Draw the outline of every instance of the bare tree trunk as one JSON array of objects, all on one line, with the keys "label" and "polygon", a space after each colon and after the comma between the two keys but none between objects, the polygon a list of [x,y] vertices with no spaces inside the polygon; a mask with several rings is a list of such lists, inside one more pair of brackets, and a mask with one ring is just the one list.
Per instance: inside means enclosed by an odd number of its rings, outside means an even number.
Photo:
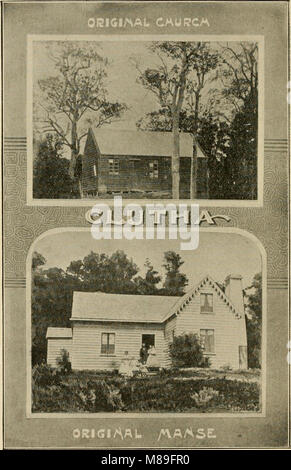
[{"label": "bare tree trunk", "polygon": [[179,115],[175,114],[173,117],[173,125],[172,132],[173,142],[172,165],[172,195],[173,199],[179,199],[180,174],[180,153],[179,130]]},{"label": "bare tree trunk", "polygon": [[77,121],[73,121],[72,125],[71,134],[71,156],[69,168],[69,176],[70,176],[72,180],[74,185],[74,189],[79,192],[79,196],[82,197],[82,193],[80,183],[80,182],[77,177],[76,179],[75,172],[76,166],[79,153],[78,146],[77,124]]},{"label": "bare tree trunk", "polygon": [[196,144],[194,149],[193,147],[193,152],[191,156],[191,160],[190,179],[190,199],[195,199],[197,196],[197,151]]},{"label": "bare tree trunk", "polygon": [[73,120],[72,124],[71,135],[71,158],[69,168],[69,174],[72,179],[74,179],[75,175],[75,169],[78,155],[77,148],[77,122]]},{"label": "bare tree trunk", "polygon": [[200,95],[199,93],[195,93],[195,98],[194,121],[194,133],[195,145],[193,149],[193,152],[191,156],[191,160],[190,183],[190,199],[195,199],[197,196],[197,165],[198,167],[197,160],[197,140],[196,142],[197,136],[198,127],[199,105]]}]

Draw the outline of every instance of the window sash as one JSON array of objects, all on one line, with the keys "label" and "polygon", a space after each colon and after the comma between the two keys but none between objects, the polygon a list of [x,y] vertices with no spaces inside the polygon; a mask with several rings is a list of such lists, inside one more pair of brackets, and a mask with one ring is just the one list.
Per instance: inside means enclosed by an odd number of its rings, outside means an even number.
[{"label": "window sash", "polygon": [[117,159],[110,159],[108,160],[109,166],[109,174],[112,175],[118,175],[119,173],[119,160]]},{"label": "window sash", "polygon": [[115,350],[115,333],[102,333],[101,338],[101,354],[114,354]]},{"label": "window sash", "polygon": [[149,162],[149,174],[150,178],[158,178],[159,174],[158,167],[158,161],[151,161],[153,162]]},{"label": "window sash", "polygon": [[202,340],[204,351],[202,352],[207,353],[214,353],[215,351],[215,345],[214,330],[212,329],[201,329],[200,332],[200,336]]},{"label": "window sash", "polygon": [[201,293],[200,296],[200,309],[201,313],[212,313],[213,311],[213,294],[209,293]]}]

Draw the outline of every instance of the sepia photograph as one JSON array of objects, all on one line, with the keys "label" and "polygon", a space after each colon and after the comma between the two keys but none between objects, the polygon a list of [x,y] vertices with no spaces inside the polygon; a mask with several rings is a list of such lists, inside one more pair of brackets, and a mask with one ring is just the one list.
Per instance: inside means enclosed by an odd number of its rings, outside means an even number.
[{"label": "sepia photograph", "polygon": [[258,182],[259,157],[263,158],[262,149],[259,145],[259,84],[262,88],[259,64],[262,59],[262,42],[258,38],[235,40],[222,36],[220,40],[183,40],[178,37],[174,40],[142,40],[123,36],[117,41],[111,37],[97,40],[83,39],[52,40],[39,36],[29,38],[28,89],[31,112],[28,121],[32,157],[29,178],[33,200],[69,200],[112,199],[116,193],[131,199],[178,199],[255,201],[259,199]]},{"label": "sepia photograph", "polygon": [[56,1],[7,1],[3,2],[3,322],[3,424],[5,449],[91,449],[98,465],[112,463],[114,451],[123,453],[148,449],[151,456],[207,449],[279,449],[290,448],[290,335],[288,231],[289,146],[288,107],[291,93],[288,64],[290,2],[282,1]]},{"label": "sepia photograph", "polygon": [[181,251],[177,241],[163,240],[95,241],[88,230],[80,231],[75,230],[48,234],[35,243],[31,259],[31,360],[31,413],[99,413],[104,412],[127,413],[238,413],[245,414],[262,412],[262,338],[263,330],[262,269],[262,254],[258,245],[238,231],[212,233],[202,230],[199,248],[194,251]]}]

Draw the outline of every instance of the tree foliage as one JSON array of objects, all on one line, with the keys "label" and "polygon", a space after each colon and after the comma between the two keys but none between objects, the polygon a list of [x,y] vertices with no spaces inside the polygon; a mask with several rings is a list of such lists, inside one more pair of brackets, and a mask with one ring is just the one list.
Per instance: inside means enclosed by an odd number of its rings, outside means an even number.
[{"label": "tree foliage", "polygon": [[261,367],[261,352],[262,330],[262,274],[258,272],[254,277],[251,285],[245,291],[247,314],[246,320],[247,328],[248,354],[248,366],[251,368],[257,368]]},{"label": "tree foliage", "polygon": [[166,271],[166,275],[165,280],[163,286],[163,291],[164,295],[182,296],[185,292],[185,287],[187,286],[188,282],[186,275],[180,272],[180,268],[184,263],[181,258],[181,256],[173,251],[167,251],[164,255],[164,259],[165,261],[163,265]]},{"label": "tree foliage", "polygon": [[67,273],[72,276],[74,280],[78,281],[81,290],[92,291],[99,291],[111,293],[135,293],[136,286],[133,280],[138,271],[137,265],[121,250],[118,250],[109,256],[104,253],[99,254],[92,251],[82,260],[72,261],[67,269]]},{"label": "tree foliage", "polygon": [[86,44],[70,41],[57,41],[47,46],[49,59],[54,66],[55,75],[39,80],[38,84],[40,92],[37,101],[35,121],[42,133],[54,133],[63,145],[69,147],[71,154],[69,173],[71,178],[76,178],[75,169],[82,139],[86,136],[89,126],[99,127],[112,122],[120,117],[126,108],[125,104],[115,101],[111,101],[108,95],[106,84],[108,60],[101,55],[91,43]]},{"label": "tree foliage", "polygon": [[[205,69],[194,69],[196,76],[192,72],[187,75],[187,85],[184,90],[183,103],[179,113],[179,131],[191,133],[199,143],[208,158],[209,182],[209,195],[211,199],[257,199],[257,154],[258,104],[258,45],[254,42],[241,42],[232,44],[226,43],[220,44],[215,51],[208,45],[204,54],[200,55],[198,63],[201,67],[205,62]],[[162,74],[162,67],[160,73],[155,75],[154,83],[157,97],[158,83],[164,79],[159,108],[152,111],[137,121],[137,128],[155,131],[173,131],[173,121],[169,102],[164,98],[168,95],[166,84],[171,82],[166,73]],[[192,175],[196,171],[192,165]],[[192,176],[191,183],[196,179]],[[204,79],[201,71],[205,72]]]},{"label": "tree foliage", "polygon": [[39,144],[33,167],[33,194],[34,198],[51,198],[55,199],[72,197],[76,196],[73,187],[73,182],[69,175],[69,162],[66,158],[62,158],[60,153],[61,147],[59,140],[49,133]]},{"label": "tree foliage", "polygon": [[117,250],[112,255],[91,252],[81,260],[72,260],[66,270],[56,267],[46,267],[46,260],[40,253],[34,252],[32,259],[32,358],[33,364],[40,363],[46,359],[46,333],[48,327],[70,327],[70,321],[73,295],[73,291],[100,292],[120,294],[153,295],[181,295],[186,284],[185,275],[179,273],[179,268],[183,263],[178,255],[173,252],[167,252],[167,272],[164,286],[158,286],[163,278],[154,268],[147,258],[145,265],[146,271],[144,276],[138,275],[139,267],[121,250]]},{"label": "tree foliage", "polygon": [[[172,177],[173,199],[179,199],[179,184],[180,176],[179,172],[180,152],[179,134],[180,124],[180,115],[186,100],[188,107],[192,105],[194,120],[194,129],[198,124],[198,113],[200,102],[201,92],[205,85],[209,73],[217,67],[218,59],[218,54],[210,49],[208,43],[204,42],[154,42],[149,47],[150,51],[159,59],[159,65],[151,68],[147,68],[142,71],[138,66],[139,74],[139,82],[156,97],[159,106],[161,110],[160,116],[167,117],[171,128],[173,144],[172,157]],[[192,187],[193,178],[191,176],[191,193],[195,194],[195,188]],[[152,118],[157,117],[153,113]],[[191,174],[193,174],[194,168],[192,168]]]},{"label": "tree foliage", "polygon": [[149,259],[147,259],[145,265],[145,266],[147,270],[145,276],[145,277],[138,276],[135,278],[135,282],[137,286],[137,290],[140,294],[147,295],[154,295],[159,293],[159,290],[158,285],[161,281],[161,277],[158,273],[154,268]]},{"label": "tree foliage", "polygon": [[70,327],[70,323],[69,319],[71,315],[72,293],[74,286],[70,284],[64,271],[59,268],[54,268],[44,269],[43,265],[39,266],[38,261],[41,255],[36,252],[33,256],[32,268],[32,360],[32,364],[40,363],[46,360],[46,333],[48,327]]}]

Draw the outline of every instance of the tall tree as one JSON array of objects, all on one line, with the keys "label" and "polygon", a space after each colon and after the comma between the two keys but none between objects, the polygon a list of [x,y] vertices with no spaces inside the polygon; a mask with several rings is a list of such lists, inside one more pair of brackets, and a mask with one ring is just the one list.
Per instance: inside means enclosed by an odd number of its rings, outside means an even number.
[{"label": "tall tree", "polygon": [[72,299],[72,288],[67,281],[65,272],[59,268],[55,268],[45,269],[45,259],[38,253],[34,253],[32,261],[32,297],[31,301],[32,311],[32,363],[35,364],[46,360],[46,333],[48,327],[70,327],[70,322]]},{"label": "tall tree", "polygon": [[47,134],[45,138],[38,143],[38,149],[33,167],[33,194],[35,198],[51,198],[55,199],[62,198],[72,198],[78,196],[74,191],[73,182],[69,175],[69,162],[66,158],[62,158],[60,153],[62,145],[60,144],[59,139],[51,134]]},{"label": "tall tree", "polygon": [[180,296],[184,295],[185,291],[185,287],[187,286],[188,282],[186,275],[180,272],[180,268],[184,263],[181,258],[179,254],[173,251],[168,251],[164,253],[164,259],[165,261],[163,265],[166,271],[166,275],[163,287],[163,293],[166,295]]},{"label": "tall tree", "polygon": [[161,276],[159,274],[154,268],[148,258],[145,263],[145,265],[146,269],[147,269],[144,277],[138,276],[134,280],[136,284],[137,288],[137,292],[138,294],[149,295],[154,295],[159,294],[159,292],[158,285],[161,280]]},{"label": "tall tree", "polygon": [[71,154],[69,173],[72,179],[76,178],[75,171],[77,159],[80,152],[80,146],[82,139],[86,136],[89,125],[97,127],[110,123],[114,120],[119,118],[126,108],[125,104],[108,100],[106,85],[107,69],[108,61],[96,51],[96,44],[93,48],[92,42],[87,44],[69,41],[57,41],[47,46],[49,59],[54,66],[54,75],[38,81],[38,85],[41,93],[37,100],[37,114],[35,118],[42,127],[42,132],[52,132],[56,134],[63,145],[67,146],[70,150]]},{"label": "tall tree", "polygon": [[245,289],[245,294],[247,314],[246,321],[247,329],[248,351],[248,365],[252,368],[257,368],[261,367],[261,350],[262,328],[262,274],[259,273],[254,276],[251,286]]},{"label": "tall tree", "polygon": [[[194,110],[194,117],[193,134],[197,129],[201,92],[205,85],[208,73],[217,67],[218,59],[218,55],[216,51],[211,51],[208,43],[202,42],[170,42],[156,42],[150,45],[149,49],[159,58],[160,62],[158,66],[152,68],[148,68],[143,71],[139,70],[139,82],[156,96],[159,106],[166,111],[170,121],[172,136],[172,193],[174,199],[179,199],[180,165],[180,144],[179,140],[180,118],[186,94],[189,98],[188,103],[192,105]],[[195,169],[194,159],[192,159],[190,180],[191,182],[191,197],[195,196],[195,188],[193,185]]]},{"label": "tall tree", "polygon": [[[223,64],[218,74],[223,85],[220,95],[226,104],[227,109],[231,111],[230,142],[226,163],[228,175],[230,180],[228,185],[229,191],[228,198],[237,199],[255,199],[257,196],[257,169],[258,117],[258,45],[254,42],[241,42],[233,46],[226,42],[226,45],[221,45],[223,57]],[[219,105],[222,110],[223,106],[219,99]]]},{"label": "tall tree", "polygon": [[238,112],[246,102],[250,100],[255,102],[257,100],[258,92],[258,44],[255,42],[241,42],[231,46],[230,43],[221,44],[221,46],[223,57],[223,64],[218,74],[221,80],[223,87],[220,94],[228,101],[235,112]]},{"label": "tall tree", "polygon": [[99,254],[92,251],[81,260],[72,261],[67,269],[67,273],[76,281],[77,279],[81,284],[81,289],[88,291],[99,291],[111,293],[135,293],[136,286],[133,280],[138,271],[137,265],[121,250],[117,250],[110,256],[104,253]]}]

